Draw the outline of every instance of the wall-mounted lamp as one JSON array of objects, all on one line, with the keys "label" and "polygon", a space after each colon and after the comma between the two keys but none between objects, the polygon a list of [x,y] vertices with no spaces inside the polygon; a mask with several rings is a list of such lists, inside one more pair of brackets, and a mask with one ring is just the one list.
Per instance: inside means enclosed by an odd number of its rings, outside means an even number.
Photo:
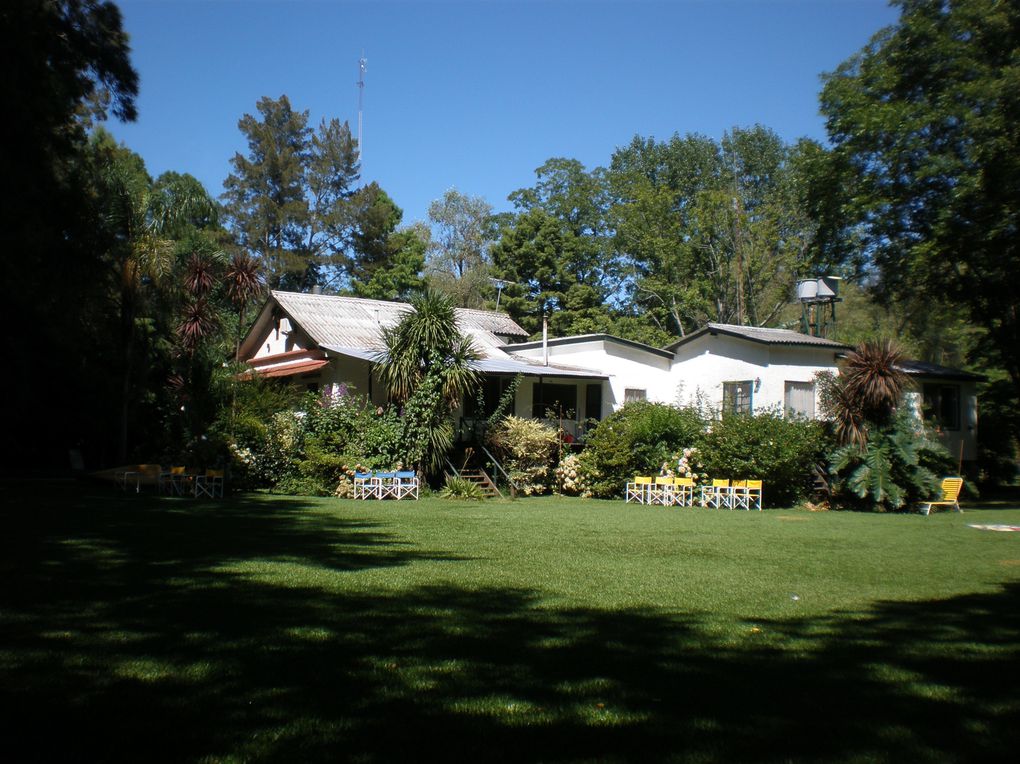
[{"label": "wall-mounted lamp", "polygon": [[761,384],[761,380],[760,377],[756,377],[754,381],[754,392],[756,393],[760,391]]}]

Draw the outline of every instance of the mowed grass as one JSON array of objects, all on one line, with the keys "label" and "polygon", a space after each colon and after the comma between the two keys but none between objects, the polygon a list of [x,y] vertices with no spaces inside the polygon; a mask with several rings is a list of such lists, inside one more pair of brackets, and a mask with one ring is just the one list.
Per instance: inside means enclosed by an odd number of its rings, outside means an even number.
[{"label": "mowed grass", "polygon": [[1020,507],[931,516],[656,509],[613,502],[544,498],[507,502],[366,502],[250,496],[210,502],[118,494],[98,486],[9,485],[0,550],[0,685],[5,761],[152,761],[934,761],[1011,760],[1020,740],[1020,534],[975,530],[968,523],[1020,523]]}]

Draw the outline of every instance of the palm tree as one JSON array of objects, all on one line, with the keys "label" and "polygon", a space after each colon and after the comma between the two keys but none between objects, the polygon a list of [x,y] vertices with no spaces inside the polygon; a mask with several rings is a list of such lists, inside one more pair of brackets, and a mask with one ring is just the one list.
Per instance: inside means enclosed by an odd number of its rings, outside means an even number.
[{"label": "palm tree", "polygon": [[901,352],[890,339],[863,343],[846,355],[840,370],[845,380],[847,394],[856,401],[864,420],[883,426],[890,420],[898,407],[904,391],[910,380],[900,367],[903,357]]},{"label": "palm tree", "polygon": [[175,240],[191,220],[213,216],[215,205],[197,182],[182,176],[168,177],[153,185],[140,158],[115,143],[108,133],[98,130],[91,143],[99,168],[97,180],[103,198],[105,222],[110,236],[110,262],[116,269],[116,298],[120,321],[122,364],[122,386],[119,439],[119,456],[122,461],[126,458],[129,414],[133,393],[138,352],[136,323],[147,297],[146,285],[161,287],[175,272],[177,244]]},{"label": "palm tree", "polygon": [[430,291],[412,300],[412,308],[397,325],[383,332],[385,349],[377,358],[378,372],[392,399],[404,405],[402,438],[407,462],[428,472],[439,472],[446,454],[453,445],[454,431],[450,414],[466,397],[478,390],[480,374],[471,364],[480,357],[471,342],[460,333],[456,324],[456,313],[450,301],[440,293]]},{"label": "palm tree", "polygon": [[890,339],[862,343],[848,353],[840,363],[840,376],[832,378],[823,386],[822,403],[827,415],[832,419],[836,436],[840,444],[855,444],[862,447],[867,444],[869,429],[885,427],[894,417],[909,379],[900,367],[903,355]]},{"label": "palm tree", "polygon": [[393,400],[403,403],[409,399],[425,377],[435,374],[442,378],[441,394],[451,409],[477,390],[481,375],[471,366],[480,356],[469,340],[462,335],[456,325],[456,314],[451,302],[441,293],[429,291],[412,300],[412,311],[406,314],[399,323],[383,332],[384,350],[377,358],[379,376]]},{"label": "palm tree", "polygon": [[226,283],[227,295],[238,311],[238,322],[235,343],[235,362],[239,362],[239,350],[245,312],[247,305],[261,295],[264,289],[265,283],[257,261],[246,252],[239,252],[232,257],[228,266],[226,276]]}]

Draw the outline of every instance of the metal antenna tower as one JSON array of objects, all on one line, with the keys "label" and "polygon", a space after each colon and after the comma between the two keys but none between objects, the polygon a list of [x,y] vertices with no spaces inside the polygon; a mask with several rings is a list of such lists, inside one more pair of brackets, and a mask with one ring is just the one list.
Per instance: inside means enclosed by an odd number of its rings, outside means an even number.
[{"label": "metal antenna tower", "polygon": [[358,102],[358,160],[360,165],[362,158],[363,137],[362,133],[363,121],[363,100],[365,83],[364,76],[366,72],[367,60],[364,56],[364,51],[362,51],[362,55],[359,60],[359,79],[357,84],[359,89]]}]

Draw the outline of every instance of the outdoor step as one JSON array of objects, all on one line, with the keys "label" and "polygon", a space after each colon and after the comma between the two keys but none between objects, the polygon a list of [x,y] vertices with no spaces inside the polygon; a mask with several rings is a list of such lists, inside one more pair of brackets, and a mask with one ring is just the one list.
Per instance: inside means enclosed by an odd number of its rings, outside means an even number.
[{"label": "outdoor step", "polygon": [[459,477],[464,480],[473,483],[478,486],[481,492],[488,498],[500,496],[502,495],[485,472],[478,470],[465,470],[460,472]]}]

